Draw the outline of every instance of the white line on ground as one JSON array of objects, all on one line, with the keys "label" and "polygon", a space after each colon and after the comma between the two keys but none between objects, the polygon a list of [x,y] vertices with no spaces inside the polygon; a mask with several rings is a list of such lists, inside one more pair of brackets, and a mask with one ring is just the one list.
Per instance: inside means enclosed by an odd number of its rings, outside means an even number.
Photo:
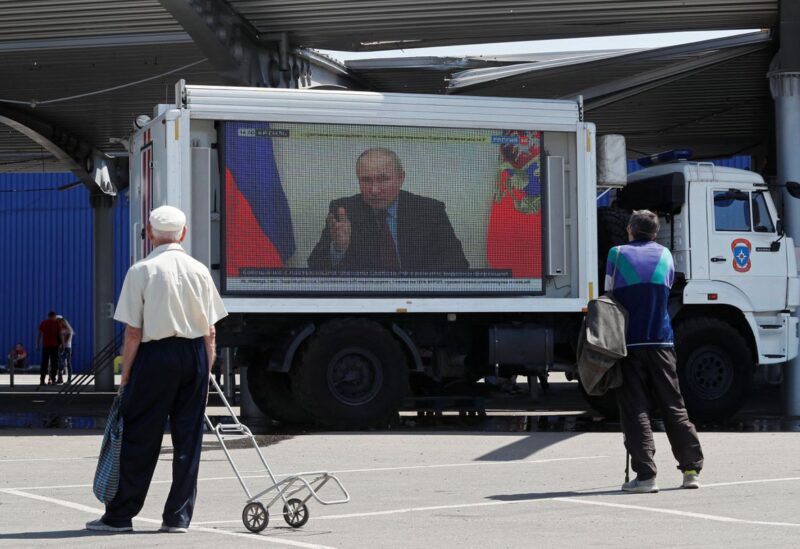
[{"label": "white line on ground", "polygon": [[[624,504],[618,504],[588,501],[570,497],[554,497],[523,500],[482,502],[398,509],[360,513],[315,516],[313,520],[332,520],[369,517],[417,512],[423,512],[459,508],[486,507],[500,505],[526,504],[550,501],[565,501],[597,505],[618,506],[628,507]],[[757,521],[727,517],[661,509],[641,506],[631,506],[631,508],[647,511],[680,515],[697,518],[727,522],[738,522],[750,524],[765,525],[800,527],[800,524],[792,523]],[[800,477],[790,477],[778,479],[763,479],[725,483],[704,484],[703,489],[714,487],[742,484],[768,483],[782,481],[798,481]],[[240,519],[209,521],[194,523],[199,525],[222,524],[238,523]],[[586,496],[592,496],[588,492]]]},{"label": "white line on ground", "polygon": [[[531,460],[489,461],[443,464],[373,468],[355,469],[334,471],[330,473],[337,474],[397,471],[424,469],[489,466],[535,464],[581,460],[605,459],[609,456],[597,455],[595,456],[585,456]],[[66,488],[80,488],[91,487],[91,484],[80,484],[78,485],[61,485],[16,487],[20,490],[46,490]],[[200,478],[197,482],[203,482],[227,480],[236,480],[236,476],[225,476],[221,477],[214,477]],[[242,475],[243,479],[263,478],[267,476],[266,469],[261,474],[253,475]],[[150,484],[170,484],[172,480],[153,480]],[[275,478],[282,478],[298,473],[276,473]]]},{"label": "white line on ground", "polygon": [[553,500],[577,504],[590,505],[615,508],[635,510],[680,516],[720,522],[739,523],[756,525],[775,526],[800,527],[800,523],[795,523],[764,521],[760,521],[700,513],[642,506],[596,501],[559,497]]},{"label": "white line on ground", "polygon": [[702,487],[706,488],[713,487],[729,486],[749,484],[766,483],[773,482],[796,481],[800,480],[800,477],[787,477],[785,478],[764,479],[756,480],[750,480],[736,481],[720,483],[702,484]]},{"label": "white line on ground", "polygon": [[[242,537],[251,541],[258,542],[299,547],[306,549],[336,549],[332,547],[316,544],[311,544],[292,540],[248,534],[217,529],[191,526],[189,531],[193,531],[238,537]],[[36,494],[32,494],[16,489],[0,489],[0,492],[54,504],[99,516],[103,515],[104,509],[92,507],[60,499],[48,497]],[[142,522],[150,524],[160,525],[162,521],[141,517],[134,517],[134,521]]]}]

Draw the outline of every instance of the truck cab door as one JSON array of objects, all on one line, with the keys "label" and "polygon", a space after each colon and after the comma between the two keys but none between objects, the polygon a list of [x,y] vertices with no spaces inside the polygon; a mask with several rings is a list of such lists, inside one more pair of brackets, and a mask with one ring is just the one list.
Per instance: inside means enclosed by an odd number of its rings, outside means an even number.
[{"label": "truck cab door", "polygon": [[786,308],[786,281],[787,271],[786,252],[782,248],[785,242],[773,245],[779,238],[776,229],[776,214],[766,190],[753,187],[727,187],[722,183],[708,189],[708,214],[709,278],[730,284],[738,288],[747,296],[755,311],[778,311]]}]

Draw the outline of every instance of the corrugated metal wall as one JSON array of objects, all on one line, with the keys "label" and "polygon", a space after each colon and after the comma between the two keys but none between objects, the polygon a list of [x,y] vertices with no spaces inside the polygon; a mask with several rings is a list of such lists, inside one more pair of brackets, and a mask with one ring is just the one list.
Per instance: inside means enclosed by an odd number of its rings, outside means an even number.
[{"label": "corrugated metal wall", "polygon": [[[27,348],[31,364],[40,364],[41,356],[35,349],[38,325],[50,309],[64,315],[74,328],[73,361],[76,373],[89,367],[93,352],[93,294],[92,290],[93,222],[86,189],[81,185],[68,190],[56,191],[56,187],[73,182],[76,178],[70,173],[40,174],[0,174],[0,289],[0,347],[3,364],[8,351],[18,340]],[[116,241],[115,279],[120,280],[127,267],[127,231],[127,199],[121,198],[115,212],[115,235],[121,235]],[[115,289],[122,284],[115,282]]]}]

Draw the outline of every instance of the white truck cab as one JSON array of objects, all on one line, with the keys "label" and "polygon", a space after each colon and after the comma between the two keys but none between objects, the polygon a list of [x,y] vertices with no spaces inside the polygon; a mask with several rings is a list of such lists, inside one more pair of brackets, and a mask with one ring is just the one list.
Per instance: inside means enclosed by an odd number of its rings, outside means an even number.
[{"label": "white truck cab", "polygon": [[628,185],[618,194],[618,205],[626,209],[650,209],[659,213],[662,223],[657,241],[672,250],[675,262],[676,277],[670,311],[673,319],[682,390],[694,417],[713,419],[727,417],[741,405],[751,386],[756,365],[782,364],[798,354],[798,319],[790,315],[800,303],[800,290],[794,244],[784,233],[781,219],[764,180],[754,172],[702,163],[679,162],[652,167],[630,175]]}]

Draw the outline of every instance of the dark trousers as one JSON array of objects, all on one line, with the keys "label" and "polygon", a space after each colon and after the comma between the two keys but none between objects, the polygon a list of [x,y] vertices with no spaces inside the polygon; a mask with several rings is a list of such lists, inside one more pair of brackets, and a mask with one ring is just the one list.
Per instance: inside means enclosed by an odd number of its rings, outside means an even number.
[{"label": "dark trousers", "polygon": [[117,495],[107,506],[102,521],[113,526],[130,526],[132,517],[140,513],[158,460],[166,422],[168,418],[174,451],[172,465],[172,485],[162,514],[163,523],[169,526],[188,527],[191,521],[196,496],[204,414],[209,380],[208,359],[203,339],[168,338],[141,344],[135,358],[129,383],[125,388],[120,409],[123,417],[123,437],[120,461],[120,481]]},{"label": "dark trousers", "polygon": [[63,379],[63,374],[66,373],[67,375],[67,383],[71,382],[72,372],[72,347],[64,347],[59,354],[59,370],[58,375],[59,381]]},{"label": "dark trousers", "polygon": [[46,346],[42,348],[42,361],[40,367],[40,384],[44,384],[45,376],[47,375],[52,383],[56,380],[56,373],[58,369],[58,346],[52,347]]},{"label": "dark trousers", "polygon": [[654,460],[655,448],[650,420],[651,411],[657,406],[660,410],[672,451],[681,471],[692,470],[701,471],[703,464],[703,454],[695,428],[689,419],[680,390],[676,367],[676,356],[673,348],[645,348],[641,349],[628,349],[628,355],[622,361],[623,384],[617,391],[625,445],[631,457],[631,465],[640,480],[647,480],[656,476],[657,470]]}]

